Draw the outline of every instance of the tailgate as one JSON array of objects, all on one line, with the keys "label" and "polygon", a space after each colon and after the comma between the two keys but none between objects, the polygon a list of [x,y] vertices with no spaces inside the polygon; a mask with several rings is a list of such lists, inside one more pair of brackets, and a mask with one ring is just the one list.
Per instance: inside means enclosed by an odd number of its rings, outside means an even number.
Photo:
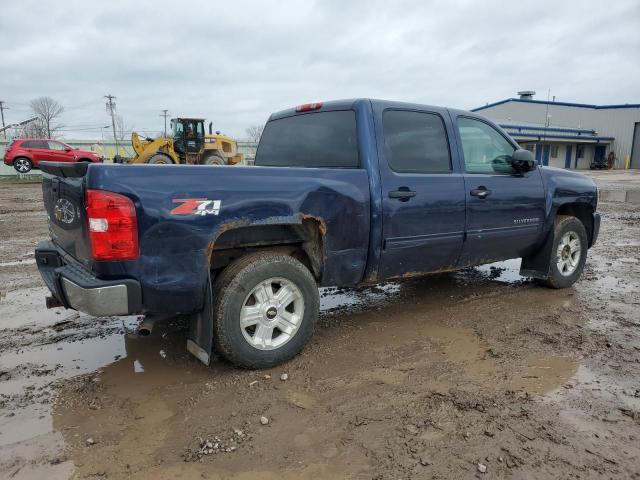
[{"label": "tailgate", "polygon": [[49,224],[50,237],[58,246],[84,264],[88,264],[90,256],[90,251],[87,228],[84,194],[84,176],[89,165],[84,163],[41,162],[40,167],[43,173],[42,185],[44,202]]}]

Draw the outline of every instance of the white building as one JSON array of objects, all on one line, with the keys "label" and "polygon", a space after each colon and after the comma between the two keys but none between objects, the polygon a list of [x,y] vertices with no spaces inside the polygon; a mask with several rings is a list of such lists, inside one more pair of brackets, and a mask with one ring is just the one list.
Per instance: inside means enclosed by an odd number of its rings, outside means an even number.
[{"label": "white building", "polygon": [[481,114],[500,124],[521,145],[533,152],[540,163],[563,168],[587,169],[595,162],[606,161],[610,152],[615,153],[615,169],[640,168],[640,104],[606,105],[597,105],[535,100],[532,91],[519,92],[520,98],[510,98],[471,110]]}]

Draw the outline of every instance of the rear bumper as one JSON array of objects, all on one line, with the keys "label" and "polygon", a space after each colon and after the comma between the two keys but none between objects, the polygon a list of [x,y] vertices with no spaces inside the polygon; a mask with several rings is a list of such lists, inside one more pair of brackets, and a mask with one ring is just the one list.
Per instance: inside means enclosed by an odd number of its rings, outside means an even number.
[{"label": "rear bumper", "polygon": [[589,246],[590,247],[594,245],[598,237],[600,228],[601,218],[599,213],[595,212],[591,215],[593,215],[593,229]]},{"label": "rear bumper", "polygon": [[142,309],[141,290],[140,284],[134,279],[103,280],[99,279],[75,259],[61,250],[54,243],[47,241],[38,243],[35,253],[35,257],[38,268],[43,280],[55,298],[66,307],[97,316],[123,315],[140,313]]}]

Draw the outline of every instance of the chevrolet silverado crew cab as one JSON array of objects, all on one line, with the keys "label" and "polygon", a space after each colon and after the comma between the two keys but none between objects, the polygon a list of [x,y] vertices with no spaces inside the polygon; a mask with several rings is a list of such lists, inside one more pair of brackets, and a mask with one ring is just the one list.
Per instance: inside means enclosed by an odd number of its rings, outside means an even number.
[{"label": "chevrolet silverado crew cab", "polygon": [[319,286],[354,286],[410,276],[446,271],[512,258],[522,258],[521,273],[555,289],[571,286],[581,275],[588,251],[598,237],[597,188],[591,179],[574,172],[537,165],[530,151],[521,149],[501,128],[479,115],[465,111],[398,102],[362,99],[307,104],[270,115],[259,144],[254,166],[177,166],[43,163],[43,193],[52,238],[36,248],[37,265],[51,293],[47,305],[61,305],[98,316],[134,314],[188,314],[190,325],[187,349],[207,365],[214,351],[239,367],[257,368],[273,366],[296,355],[310,339],[319,311]]}]

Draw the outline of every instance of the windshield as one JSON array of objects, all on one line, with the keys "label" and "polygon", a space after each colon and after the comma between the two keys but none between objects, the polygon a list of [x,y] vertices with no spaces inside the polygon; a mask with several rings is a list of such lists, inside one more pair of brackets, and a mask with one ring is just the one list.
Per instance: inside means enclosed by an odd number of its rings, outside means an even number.
[{"label": "windshield", "polygon": [[174,137],[181,137],[184,135],[185,138],[200,138],[204,137],[204,126],[202,122],[198,121],[192,121],[187,120],[183,121],[177,121],[173,122],[173,133]]}]

